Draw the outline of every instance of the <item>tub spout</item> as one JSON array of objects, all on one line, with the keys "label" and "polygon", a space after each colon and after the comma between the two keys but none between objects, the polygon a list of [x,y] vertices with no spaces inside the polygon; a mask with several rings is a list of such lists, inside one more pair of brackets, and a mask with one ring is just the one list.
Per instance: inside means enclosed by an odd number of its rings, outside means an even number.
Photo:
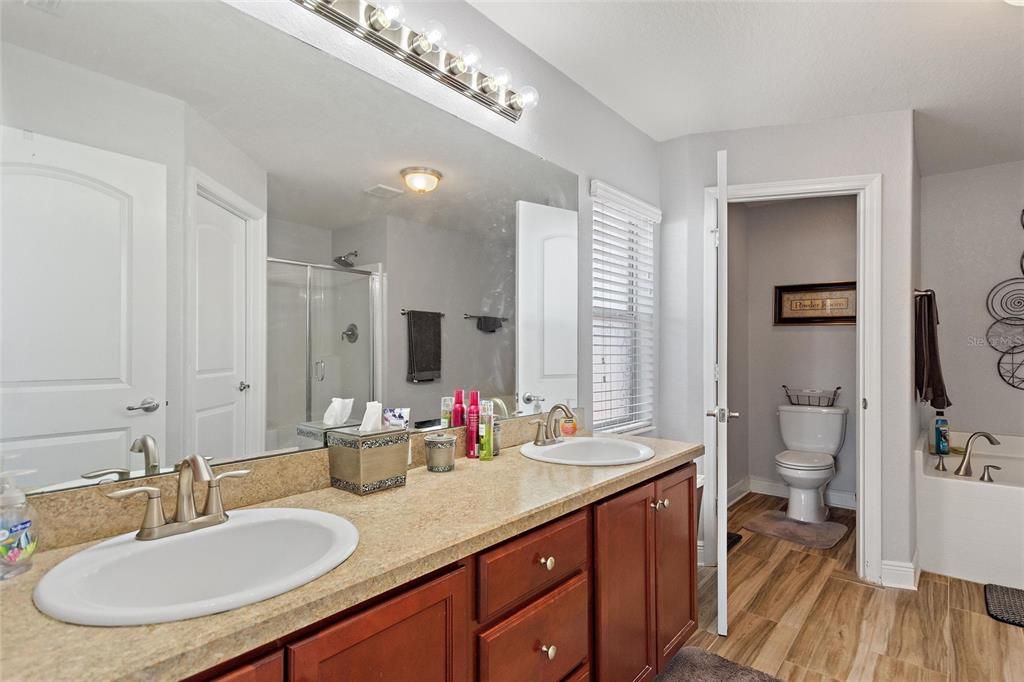
[{"label": "tub spout", "polygon": [[965,448],[965,454],[960,464],[954,472],[955,476],[968,477],[972,476],[971,458],[975,441],[979,438],[983,438],[993,445],[999,445],[1000,441],[994,436],[987,432],[974,432],[968,439]]}]

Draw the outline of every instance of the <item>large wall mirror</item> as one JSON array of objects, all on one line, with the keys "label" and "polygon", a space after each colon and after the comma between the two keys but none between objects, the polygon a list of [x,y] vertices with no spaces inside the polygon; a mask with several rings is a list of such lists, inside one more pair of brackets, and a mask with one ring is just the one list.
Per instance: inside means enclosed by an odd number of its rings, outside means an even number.
[{"label": "large wall mirror", "polygon": [[[455,388],[478,388],[501,416],[536,410],[539,402],[524,403],[526,393],[558,401],[576,398],[577,211],[578,177],[215,0],[201,2],[2,3],[2,267],[0,288],[0,441],[4,469],[31,469],[24,487],[41,491],[145,473],[167,470],[193,452],[222,461],[313,447],[302,429],[320,421],[332,398],[352,399],[351,423],[360,421],[367,400],[411,409],[411,421],[429,425]],[[427,322],[414,329],[405,310],[442,313],[439,350]],[[403,179],[401,169],[431,168],[442,176],[434,191],[415,193],[433,174]]]}]

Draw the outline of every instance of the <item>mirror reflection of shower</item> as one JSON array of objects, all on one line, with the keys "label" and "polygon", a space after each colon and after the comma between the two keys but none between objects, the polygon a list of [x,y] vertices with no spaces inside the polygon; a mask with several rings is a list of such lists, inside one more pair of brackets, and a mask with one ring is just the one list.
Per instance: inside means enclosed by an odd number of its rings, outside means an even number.
[{"label": "mirror reflection of shower", "polygon": [[268,383],[276,388],[267,394],[266,440],[268,449],[285,452],[298,446],[302,425],[319,423],[332,398],[353,398],[353,416],[361,416],[367,401],[376,399],[375,368],[382,355],[375,347],[374,320],[381,319],[381,277],[378,273],[330,265],[287,260],[270,257],[267,261],[267,361]]},{"label": "mirror reflection of shower", "polygon": [[338,256],[333,261],[340,266],[346,268],[351,268],[355,266],[355,262],[354,260],[359,255],[357,250],[353,250],[342,256]]}]

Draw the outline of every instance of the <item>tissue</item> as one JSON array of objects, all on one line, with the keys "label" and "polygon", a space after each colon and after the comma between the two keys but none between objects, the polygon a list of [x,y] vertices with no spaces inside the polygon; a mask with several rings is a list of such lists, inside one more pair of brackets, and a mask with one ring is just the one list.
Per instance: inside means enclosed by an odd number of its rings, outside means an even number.
[{"label": "tissue", "polygon": [[377,401],[367,402],[362,422],[359,428],[359,432],[373,432],[382,430],[382,404]]},{"label": "tissue", "polygon": [[323,417],[323,421],[326,426],[341,426],[347,421],[351,414],[354,399],[348,398],[332,398],[331,403],[325,412]]}]

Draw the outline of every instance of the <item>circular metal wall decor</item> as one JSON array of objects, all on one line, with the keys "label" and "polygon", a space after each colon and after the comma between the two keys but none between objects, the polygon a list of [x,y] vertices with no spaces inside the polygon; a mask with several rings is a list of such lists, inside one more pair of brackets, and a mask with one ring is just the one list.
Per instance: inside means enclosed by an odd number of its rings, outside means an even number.
[{"label": "circular metal wall decor", "polygon": [[1024,345],[1012,348],[1001,355],[998,361],[998,371],[1001,379],[1010,386],[1019,390],[1024,390]]},{"label": "circular metal wall decor", "polygon": [[989,346],[994,350],[1001,353],[1007,352],[1017,347],[1024,347],[1024,318],[1004,318],[991,324],[986,334],[986,340]]},{"label": "circular metal wall decor", "polygon": [[990,314],[995,320],[1002,320],[1006,318],[1024,318],[1024,277],[1015,277],[1003,281],[993,287],[987,298],[987,307]]}]

